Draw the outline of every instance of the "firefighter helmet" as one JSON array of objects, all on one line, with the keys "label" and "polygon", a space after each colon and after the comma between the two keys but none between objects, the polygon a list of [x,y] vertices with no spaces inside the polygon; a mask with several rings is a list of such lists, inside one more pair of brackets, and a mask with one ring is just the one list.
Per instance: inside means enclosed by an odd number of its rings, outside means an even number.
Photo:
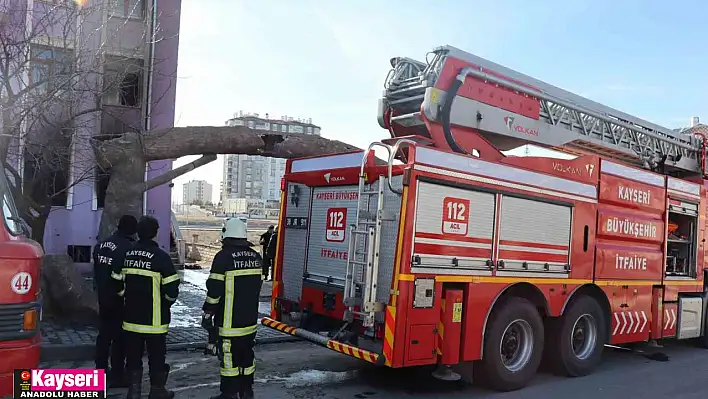
[{"label": "firefighter helmet", "polygon": [[247,239],[247,218],[243,217],[229,217],[224,221],[224,225],[222,228],[222,233],[221,237],[223,241],[224,238]]}]

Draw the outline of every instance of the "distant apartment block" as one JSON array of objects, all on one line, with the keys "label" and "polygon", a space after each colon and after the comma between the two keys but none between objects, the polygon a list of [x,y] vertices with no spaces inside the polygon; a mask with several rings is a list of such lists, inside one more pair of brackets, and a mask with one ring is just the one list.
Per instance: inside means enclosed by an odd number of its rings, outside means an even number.
[{"label": "distant apartment block", "polygon": [[[285,171],[285,159],[239,154],[224,156],[223,180],[221,190],[221,199],[224,204],[227,200],[240,198],[270,202],[280,200],[280,183]],[[256,113],[246,113],[240,111],[225,123],[229,126],[247,126],[253,130],[289,133],[296,133],[316,135],[320,135],[320,127],[313,124],[311,118],[304,120],[286,116],[276,119],[271,119],[267,113],[263,118]]]},{"label": "distant apartment block", "polygon": [[183,204],[204,204],[212,202],[212,196],[213,186],[204,180],[194,180],[183,184]]}]

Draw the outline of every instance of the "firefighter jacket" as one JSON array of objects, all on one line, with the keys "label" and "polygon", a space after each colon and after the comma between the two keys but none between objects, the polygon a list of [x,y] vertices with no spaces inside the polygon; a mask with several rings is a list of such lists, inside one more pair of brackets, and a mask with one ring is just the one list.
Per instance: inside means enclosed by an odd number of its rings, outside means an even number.
[{"label": "firefighter jacket", "polygon": [[259,299],[262,282],[262,267],[263,261],[261,255],[250,248],[249,243],[245,240],[226,238],[222,249],[215,255],[209,277],[206,282],[207,290],[207,297],[203,307],[204,312],[213,313],[215,326],[219,328],[219,336],[224,337],[241,337],[256,333],[257,326]]},{"label": "firefighter jacket", "polygon": [[110,306],[118,304],[123,301],[116,295],[118,291],[115,281],[111,278],[111,274],[115,266],[123,264],[126,251],[133,247],[133,240],[129,237],[116,231],[115,233],[103,241],[96,244],[93,250],[94,285],[96,290],[100,306]]},{"label": "firefighter jacket", "polygon": [[125,309],[122,326],[124,331],[149,334],[167,334],[170,321],[170,308],[178,297],[180,279],[169,255],[158,247],[157,243],[151,240],[139,240],[134,247],[126,252],[124,264],[113,271],[112,277],[119,282],[119,295],[124,297]]}]

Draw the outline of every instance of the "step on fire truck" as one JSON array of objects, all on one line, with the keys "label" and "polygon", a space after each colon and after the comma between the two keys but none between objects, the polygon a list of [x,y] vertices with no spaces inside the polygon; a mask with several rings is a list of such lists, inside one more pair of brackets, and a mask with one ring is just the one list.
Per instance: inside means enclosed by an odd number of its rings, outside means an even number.
[{"label": "step on fire truck", "polygon": [[40,280],[40,269],[43,252],[39,244],[24,237],[24,229],[8,186],[4,169],[0,164],[0,204],[3,220],[0,224],[0,397],[8,397],[12,395],[15,369],[38,368],[40,356],[40,343],[39,322],[41,317],[40,294],[39,284]]},{"label": "step on fire truck", "polygon": [[[691,339],[708,348],[706,321],[708,259],[705,246],[706,212],[706,140],[697,128],[677,132],[642,120],[568,92],[450,46],[434,49],[424,62],[394,57],[379,107],[378,121],[392,136],[363,151],[289,160],[283,184],[271,317],[262,319],[262,324],[371,363],[393,367],[436,365],[435,377],[454,380],[473,369],[475,379],[503,391],[526,386],[544,357],[555,372],[570,376],[588,375],[598,366],[604,345]],[[502,152],[529,143],[574,154],[574,159],[505,156]],[[372,150],[378,147],[388,152],[388,162],[377,161]]]}]

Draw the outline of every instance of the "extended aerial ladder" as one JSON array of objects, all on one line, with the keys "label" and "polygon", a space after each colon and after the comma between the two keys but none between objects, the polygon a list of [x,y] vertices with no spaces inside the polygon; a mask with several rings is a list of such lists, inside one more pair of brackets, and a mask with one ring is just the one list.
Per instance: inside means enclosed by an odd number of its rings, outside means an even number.
[{"label": "extended aerial ladder", "polygon": [[[406,157],[407,146],[398,146],[415,142],[498,161],[506,156],[500,151],[510,150],[525,144],[532,144],[577,155],[594,154],[658,172],[683,177],[706,176],[706,138],[698,133],[669,129],[635,117],[582,97],[453,47],[443,46],[432,50],[424,62],[402,57],[393,58],[382,98],[379,102],[378,124],[389,130],[392,138],[371,146],[383,146],[389,154],[389,168],[395,157]],[[349,321],[355,318],[363,319],[365,328],[372,325],[374,314],[379,310],[372,297],[376,282],[371,280],[377,274],[381,215],[362,209],[364,199],[375,193],[383,200],[384,176],[375,191],[368,188],[362,166],[359,188],[359,207],[356,219],[352,226],[344,297]],[[361,306],[361,311],[354,311],[354,305]]]},{"label": "extended aerial ladder", "polygon": [[[569,92],[450,46],[442,46],[431,51],[424,62],[401,57],[393,58],[382,98],[379,102],[378,124],[389,130],[392,138],[371,145],[366,154],[375,146],[383,146],[389,153],[389,171],[395,157],[407,157],[407,144],[419,143],[500,162],[505,156],[501,151],[511,150],[525,144],[532,144],[577,155],[591,154],[679,177],[706,176],[706,138],[693,130],[672,130],[632,116]],[[346,320],[361,319],[365,328],[372,326],[375,314],[381,310],[374,298],[379,260],[381,210],[363,209],[370,196],[376,195],[381,206],[386,181],[390,185],[391,176],[381,176],[377,189],[367,184],[362,163],[357,216],[351,228],[344,302],[348,308]]]},{"label": "extended aerial ladder", "polygon": [[392,69],[386,79],[383,97],[379,102],[378,124],[390,131],[393,138],[405,136],[452,151],[473,154],[486,150],[485,158],[504,157],[499,151],[510,150],[524,144],[532,144],[579,155],[590,153],[621,161],[663,173],[684,177],[706,174],[705,155],[705,138],[665,128],[582,97],[479,57],[450,46],[441,46],[430,52],[425,62],[399,57],[391,59]]}]

